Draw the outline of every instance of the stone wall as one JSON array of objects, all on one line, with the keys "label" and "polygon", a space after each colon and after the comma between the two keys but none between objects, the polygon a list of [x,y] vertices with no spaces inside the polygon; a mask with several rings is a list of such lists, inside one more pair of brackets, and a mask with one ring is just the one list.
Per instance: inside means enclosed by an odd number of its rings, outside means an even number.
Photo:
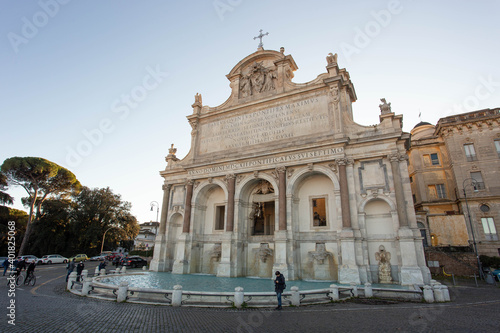
[{"label": "stone wall", "polygon": [[[427,263],[432,274],[439,275],[443,275],[443,265],[444,267],[444,271],[448,274],[453,274],[456,276],[470,276],[477,272],[477,258],[473,252],[452,252],[445,249],[427,248],[425,251],[425,255]],[[438,267],[430,267],[435,266],[436,262]]]}]

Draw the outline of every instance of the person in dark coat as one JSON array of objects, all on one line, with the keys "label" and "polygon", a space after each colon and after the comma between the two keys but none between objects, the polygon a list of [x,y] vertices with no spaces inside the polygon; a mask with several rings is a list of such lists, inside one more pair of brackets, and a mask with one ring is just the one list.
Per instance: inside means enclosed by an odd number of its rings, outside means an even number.
[{"label": "person in dark coat", "polygon": [[67,271],[66,282],[68,281],[69,277],[69,276],[73,271],[74,270],[76,265],[75,262],[76,262],[74,258],[73,260],[68,263],[67,267]]},{"label": "person in dark coat", "polygon": [[78,264],[76,270],[77,268],[77,281],[79,282],[81,278],[82,271],[84,270],[84,266],[83,261],[80,261]]},{"label": "person in dark coat", "polygon": [[286,287],[285,281],[285,277],[278,271],[275,272],[276,277],[274,281],[275,287],[275,291],[277,295],[278,305],[275,310],[281,310],[282,308],[282,301],[281,296],[283,292]]}]

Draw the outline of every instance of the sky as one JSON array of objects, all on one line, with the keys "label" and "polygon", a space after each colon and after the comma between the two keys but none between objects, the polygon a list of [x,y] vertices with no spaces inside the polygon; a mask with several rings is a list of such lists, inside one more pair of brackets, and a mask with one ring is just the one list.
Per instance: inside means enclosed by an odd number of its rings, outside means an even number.
[{"label": "sky", "polygon": [[[300,83],[311,81],[326,70],[326,57],[329,52],[338,53],[338,65],[349,71],[358,99],[353,105],[354,120],[363,125],[379,124],[380,98],[386,98],[395,113],[403,115],[403,129],[408,132],[421,120],[436,124],[441,117],[487,108],[500,107],[499,23],[500,1],[443,1],[379,0],[355,1],[317,0],[302,1],[222,0],[168,1],[152,0],[136,1],[60,0],[16,1],[0,0],[0,163],[11,157],[41,156],[72,171],[83,185],[93,188],[109,187],[132,205],[132,213],[141,222],[156,221],[157,205],[151,210],[151,202],[161,205],[163,180],[158,173],[166,167],[165,157],[172,143],[177,149],[177,157],[182,158],[190,151],[191,129],[186,117],[191,114],[195,93],[203,94],[203,104],[213,107],[222,104],[230,95],[229,82],[225,75],[242,59],[257,50],[259,30],[270,33],[263,38],[264,49],[279,51],[280,47],[293,57],[298,67],[293,82]],[[27,195],[20,189],[11,188],[7,191],[15,198],[14,208],[23,209],[20,198]]]}]

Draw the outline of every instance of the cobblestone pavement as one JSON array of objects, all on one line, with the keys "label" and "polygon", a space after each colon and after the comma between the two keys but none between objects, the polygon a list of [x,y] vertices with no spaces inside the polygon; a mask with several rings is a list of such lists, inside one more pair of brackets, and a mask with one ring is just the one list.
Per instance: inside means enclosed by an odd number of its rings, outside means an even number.
[{"label": "cobblestone pavement", "polygon": [[[380,300],[360,300],[294,308],[286,306],[281,312],[268,309],[241,309],[195,308],[146,305],[103,301],[76,296],[65,291],[65,270],[63,265],[41,266],[37,270],[37,285],[33,287],[21,287],[15,290],[15,297],[9,297],[5,276],[0,281],[0,304],[2,315],[0,321],[0,332],[311,332],[449,332],[498,332],[500,327],[500,288],[492,286],[470,286],[450,287],[453,303],[432,304],[403,302],[387,302]],[[8,323],[9,305],[11,299],[15,299],[15,326]],[[96,264],[90,263],[89,271]]]}]

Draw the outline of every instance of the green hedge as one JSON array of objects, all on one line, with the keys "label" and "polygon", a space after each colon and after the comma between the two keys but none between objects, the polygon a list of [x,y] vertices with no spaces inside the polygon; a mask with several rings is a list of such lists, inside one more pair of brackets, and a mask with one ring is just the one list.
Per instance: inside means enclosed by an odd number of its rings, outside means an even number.
[{"label": "green hedge", "polygon": [[494,256],[496,257],[492,257],[484,255],[480,255],[480,260],[483,267],[485,267],[496,268],[496,269],[500,268],[500,257]]},{"label": "green hedge", "polygon": [[150,249],[152,250],[137,250],[131,251],[129,252],[129,256],[135,255],[145,257],[152,257],[153,255],[154,249]]}]

